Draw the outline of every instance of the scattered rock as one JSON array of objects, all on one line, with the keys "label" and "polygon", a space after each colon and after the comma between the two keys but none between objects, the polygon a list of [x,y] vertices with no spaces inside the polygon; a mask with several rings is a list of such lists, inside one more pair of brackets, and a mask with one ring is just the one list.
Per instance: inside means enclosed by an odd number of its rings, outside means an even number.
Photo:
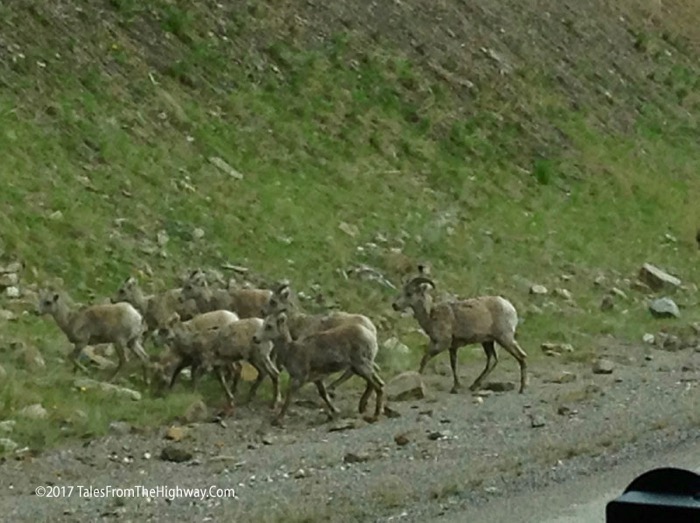
[{"label": "scattered rock", "polygon": [[244,178],[243,174],[238,171],[231,166],[226,161],[219,157],[213,156],[208,158],[209,162],[215,166],[220,170],[231,177],[237,180],[241,180]]},{"label": "scattered rock", "polygon": [[358,453],[348,452],[344,457],[344,463],[352,464],[353,463],[361,463],[366,462],[370,460],[370,456],[366,453]]},{"label": "scattered rock", "polygon": [[491,390],[485,390],[481,389],[483,390],[474,391],[473,394],[476,397],[480,399],[486,398],[491,396],[495,393]]},{"label": "scattered rock", "polygon": [[359,229],[357,226],[349,224],[345,222],[341,222],[338,227],[341,231],[348,235],[352,237],[356,237],[359,233]]},{"label": "scattered rock", "polygon": [[604,285],[606,281],[606,277],[603,275],[599,275],[594,278],[593,283],[596,286],[600,286]]},{"label": "scattered rock", "polygon": [[28,419],[37,420],[46,419],[48,416],[48,412],[41,404],[37,403],[23,408],[18,413],[19,415]]},{"label": "scattered rock", "polygon": [[0,309],[0,320],[7,321],[14,321],[17,319],[17,315],[11,311],[9,310]]},{"label": "scattered rock", "polygon": [[101,382],[87,378],[79,378],[74,381],[74,386],[83,391],[92,390],[96,389],[108,393],[112,393],[118,396],[130,399],[137,401],[141,400],[142,396],[140,392],[130,389],[105,382]]},{"label": "scattered rock", "polygon": [[241,379],[247,382],[251,382],[257,379],[258,372],[251,364],[246,361],[241,361]]},{"label": "scattered rock", "polygon": [[428,434],[428,439],[434,441],[448,438],[452,435],[450,431],[433,431]]},{"label": "scattered rock", "polygon": [[410,349],[406,345],[402,343],[395,337],[390,337],[383,343],[382,348],[388,351],[393,351],[397,352],[401,354],[410,354]]},{"label": "scattered rock", "polygon": [[308,477],[308,473],[305,469],[301,468],[294,473],[293,477],[296,479],[302,479]]},{"label": "scattered rock", "polygon": [[0,438],[0,449],[4,452],[11,452],[17,449],[19,446],[17,443],[12,440],[8,438]]},{"label": "scattered rock", "polygon": [[548,294],[548,289],[544,286],[539,284],[535,284],[530,287],[529,293],[535,295],[544,295]]},{"label": "scattered rock", "polygon": [[87,357],[90,363],[99,369],[104,370],[116,367],[116,363],[113,361],[101,355],[96,352],[96,347],[92,346],[84,347],[82,354]]},{"label": "scattered rock", "polygon": [[610,296],[615,296],[624,300],[625,300],[629,299],[626,293],[620,289],[616,287],[613,287],[610,291]]},{"label": "scattered rock", "polygon": [[17,286],[19,282],[19,275],[13,272],[9,273],[4,273],[0,274],[0,288],[4,288]]},{"label": "scattered rock", "polygon": [[680,317],[680,311],[676,303],[671,299],[667,297],[652,300],[649,305],[649,310],[653,316],[659,318]]},{"label": "scattered rock", "polygon": [[177,426],[172,426],[167,429],[165,435],[165,439],[171,440],[177,442],[181,441],[183,439],[187,436],[188,432],[185,427]]},{"label": "scattered rock", "polygon": [[561,384],[571,383],[577,380],[577,376],[575,373],[568,371],[562,371],[559,375],[555,377],[553,381],[556,383]]},{"label": "scattered rock", "polygon": [[614,367],[614,363],[610,360],[604,358],[600,358],[594,362],[592,370],[594,374],[612,374]]},{"label": "scattered rock", "polygon": [[201,228],[197,227],[199,228],[195,228],[192,232],[192,237],[194,240],[198,240],[202,239],[205,235],[205,231]]},{"label": "scattered rock", "polygon": [[560,415],[565,416],[569,416],[574,415],[578,413],[578,411],[567,406],[560,406],[557,410],[557,414]]},{"label": "scattered rock", "polygon": [[646,333],[642,336],[642,341],[647,344],[654,344],[655,338],[654,334]]},{"label": "scattered rock", "polygon": [[384,410],[384,415],[388,418],[397,418],[401,417],[401,414],[397,411],[385,405]]},{"label": "scattered rock", "polygon": [[652,289],[657,291],[666,288],[675,288],[681,286],[681,281],[677,278],[654,266],[648,263],[646,263],[641,267],[638,278]]},{"label": "scattered rock", "polygon": [[543,415],[538,413],[532,413],[530,415],[531,427],[536,428],[540,428],[545,426],[546,422],[546,421]]},{"label": "scattered rock", "polygon": [[21,360],[24,366],[29,369],[36,369],[45,368],[45,361],[40,352],[35,346],[28,345],[23,342],[13,342],[11,345],[16,353],[16,357]]},{"label": "scattered rock", "polygon": [[179,463],[184,462],[191,460],[193,456],[190,451],[169,445],[162,449],[160,456],[160,460]]},{"label": "scattered rock", "polygon": [[340,420],[334,423],[329,427],[328,432],[337,432],[356,429],[358,426],[357,421],[353,419],[346,419],[344,420]]},{"label": "scattered rock", "polygon": [[696,372],[698,369],[698,365],[693,362],[688,362],[684,364],[683,364],[681,368],[682,373],[683,372]]},{"label": "scattered rock", "polygon": [[193,402],[186,410],[183,416],[184,423],[200,423],[205,421],[209,418],[209,414],[208,409],[205,403],[200,399]]},{"label": "scattered rock", "polygon": [[700,322],[693,322],[695,323],[691,323],[690,327],[693,332],[696,336],[700,336]]},{"label": "scattered rock", "polygon": [[169,241],[169,237],[166,231],[162,230],[157,232],[156,236],[156,240],[159,246],[164,247],[166,246]]},{"label": "scattered rock", "polygon": [[573,297],[572,293],[568,290],[563,288],[555,288],[554,291],[554,295],[567,301],[572,301]]},{"label": "scattered rock", "polygon": [[7,265],[0,268],[0,274],[15,273],[20,273],[23,268],[23,263],[19,261],[13,261]]},{"label": "scattered rock", "polygon": [[490,382],[485,384],[483,388],[488,391],[497,392],[507,392],[515,390],[515,384],[512,382]]},{"label": "scattered rock", "polygon": [[7,420],[0,422],[0,433],[8,434],[12,432],[13,431],[16,424],[17,423],[13,420]]},{"label": "scattered rock", "polygon": [[546,355],[553,356],[558,356],[564,353],[574,353],[574,348],[571,344],[565,343],[561,343],[545,342],[540,345],[542,350]]},{"label": "scattered rock", "polygon": [[605,295],[602,299],[600,305],[600,310],[603,311],[610,311],[614,309],[614,299],[609,295]]},{"label": "scattered rock", "polygon": [[5,294],[8,298],[13,299],[15,299],[21,297],[21,292],[19,288],[15,286],[10,286],[12,287],[7,287],[5,290]]},{"label": "scattered rock", "polygon": [[127,422],[123,421],[114,421],[109,424],[109,429],[113,434],[118,435],[126,435],[130,433],[132,429],[131,425]]},{"label": "scattered rock", "polygon": [[396,376],[387,383],[386,388],[387,397],[391,401],[403,401],[413,399],[421,399],[425,398],[425,388],[422,377],[417,371],[406,371]]},{"label": "scattered rock", "polygon": [[394,439],[395,443],[399,446],[403,446],[407,445],[410,441],[410,440],[407,435],[408,434],[403,433],[395,436]]}]

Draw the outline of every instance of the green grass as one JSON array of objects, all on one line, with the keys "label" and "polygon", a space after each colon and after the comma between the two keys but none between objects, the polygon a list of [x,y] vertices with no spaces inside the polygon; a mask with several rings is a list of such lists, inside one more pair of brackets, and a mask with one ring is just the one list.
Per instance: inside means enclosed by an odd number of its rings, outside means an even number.
[{"label": "green grass", "polygon": [[[0,7],[4,28],[14,27],[12,45],[0,57],[0,146],[4,157],[0,165],[0,254],[27,262],[26,280],[40,282],[60,277],[77,300],[111,295],[125,276],[152,269],[155,275],[145,283],[155,289],[167,288],[186,267],[241,263],[272,280],[286,277],[306,293],[314,283],[344,309],[366,312],[384,325],[382,340],[395,334],[416,350],[405,364],[416,364],[421,338],[407,333],[415,324],[390,312],[391,292],[374,284],[344,279],[336,270],[360,263],[372,264],[398,282],[385,248],[357,250],[381,233],[413,260],[429,260],[440,287],[465,295],[501,293],[513,300],[525,320],[519,334],[523,346],[536,362],[541,341],[567,341],[583,354],[594,354],[601,334],[633,340],[672,323],[650,319],[641,295],[624,286],[645,260],[657,264],[692,282],[699,278],[694,235],[699,209],[692,197],[700,188],[697,122],[691,117],[700,78],[694,49],[680,51],[657,30],[639,27],[636,46],[663,86],[645,79],[614,89],[614,106],[595,94],[592,83],[583,103],[574,108],[548,68],[535,60],[506,79],[509,89],[493,89],[486,80],[468,100],[406,49],[388,39],[375,41],[359,29],[335,30],[319,43],[293,27],[272,2],[249,3],[244,8],[197,6],[176,2],[103,1],[99,18],[90,2],[75,2],[83,12],[64,12],[66,27],[43,2]],[[17,408],[39,401],[51,412],[46,422],[20,422],[14,436],[23,445],[43,447],[73,436],[103,433],[114,418],[155,425],[179,415],[194,396],[179,391],[167,399],[120,402],[74,390],[64,359],[69,347],[50,320],[28,316],[0,326],[6,380],[0,386],[0,418],[13,418]],[[607,314],[598,310],[603,291],[591,283],[600,271],[632,298]],[[47,368],[33,371],[12,359],[9,343],[19,338],[40,348]],[[527,281],[571,290],[576,306],[570,309],[555,297],[530,298]],[[571,67],[583,79],[598,71],[597,61],[582,57]],[[243,181],[229,177],[208,160],[219,156],[244,175]],[[161,229],[171,238],[162,255],[154,240]],[[358,227],[356,238],[339,231],[341,221]],[[620,131],[617,117],[632,114],[632,122]],[[678,301],[695,304],[691,294],[679,290]],[[219,400],[216,387],[205,389],[208,398]],[[194,228],[205,230],[204,239],[193,240]],[[698,311],[694,304],[682,313],[688,319]],[[678,237],[678,243],[664,243],[666,232]],[[278,34],[278,38],[256,39],[258,34]],[[75,422],[76,409],[88,415]]]}]

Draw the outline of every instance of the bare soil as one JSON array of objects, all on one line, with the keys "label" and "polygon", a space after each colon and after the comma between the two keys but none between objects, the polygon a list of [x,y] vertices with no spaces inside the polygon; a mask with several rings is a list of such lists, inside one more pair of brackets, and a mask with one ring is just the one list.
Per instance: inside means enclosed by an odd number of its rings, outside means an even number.
[{"label": "bare soil", "polygon": [[[399,415],[369,425],[354,413],[361,389],[354,379],[336,391],[344,418],[329,423],[313,385],[305,386],[282,428],[273,427],[267,401],[257,400],[221,421],[187,425],[185,437],[179,443],[164,439],[165,428],[154,433],[117,435],[75,444],[34,456],[6,459],[0,466],[0,508],[6,521],[219,521],[239,518],[249,521],[423,521],[458,516],[463,511],[509,496],[531,492],[545,501],[547,486],[595,474],[630,460],[644,460],[685,443],[699,442],[700,353],[691,349],[672,353],[639,347],[616,348],[611,358],[617,361],[612,375],[594,375],[589,365],[567,363],[552,357],[532,364],[530,387],[523,395],[513,391],[492,394],[479,401],[469,392],[451,395],[447,361],[439,361],[436,373],[425,375],[428,393],[425,399],[389,403]],[[235,498],[81,497],[76,486],[126,488],[136,485],[205,488],[235,488]],[[36,486],[74,486],[72,495],[49,499],[37,499]],[[180,463],[162,460],[160,454],[167,445],[192,453],[191,459]],[[503,358],[491,378],[517,380],[516,364]],[[577,375],[570,383],[551,383],[564,369]],[[462,364],[461,373],[466,383],[479,368]]]}]

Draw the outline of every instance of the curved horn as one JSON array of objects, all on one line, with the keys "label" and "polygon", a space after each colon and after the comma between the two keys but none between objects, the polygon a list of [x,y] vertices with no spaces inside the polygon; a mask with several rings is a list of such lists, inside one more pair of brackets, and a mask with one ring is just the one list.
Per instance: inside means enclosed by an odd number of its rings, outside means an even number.
[{"label": "curved horn", "polygon": [[418,276],[409,281],[408,285],[412,286],[416,286],[423,283],[427,283],[428,284],[434,288],[436,288],[436,284],[429,278],[422,276]]}]

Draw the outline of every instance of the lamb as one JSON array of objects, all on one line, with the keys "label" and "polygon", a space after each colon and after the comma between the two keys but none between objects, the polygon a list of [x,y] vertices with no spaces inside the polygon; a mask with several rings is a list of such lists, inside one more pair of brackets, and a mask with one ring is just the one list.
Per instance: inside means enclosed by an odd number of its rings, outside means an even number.
[{"label": "lamb", "polygon": [[76,305],[67,293],[42,290],[39,295],[39,303],[37,311],[39,315],[50,314],[68,339],[74,346],[71,356],[75,371],[79,368],[86,372],[85,368],[79,361],[79,357],[85,346],[107,343],[113,344],[118,356],[118,364],[108,381],[114,380],[126,361],[125,347],[129,348],[141,361],[143,365],[144,381],[148,384],[149,358],[142,346],[142,340],[146,325],[142,316],[132,305],[127,303],[83,305]]},{"label": "lamb", "polygon": [[126,302],[131,304],[144,316],[147,326],[147,332],[152,333],[168,320],[172,313],[176,312],[182,320],[190,320],[196,313],[196,306],[192,300],[181,300],[182,289],[176,288],[154,295],[146,296],[140,287],[138,281],[135,277],[127,277],[111,299],[112,303]]},{"label": "lamb", "polygon": [[415,317],[423,330],[429,336],[430,341],[420,362],[419,373],[423,373],[429,360],[445,350],[449,350],[453,382],[452,393],[457,393],[461,386],[457,372],[457,350],[463,346],[475,343],[481,343],[487,356],[486,367],[469,388],[473,391],[478,390],[486,377],[492,372],[498,361],[494,343],[498,343],[516,359],[520,368],[520,394],[524,391],[527,385],[527,377],[526,354],[515,339],[516,328],[518,323],[517,311],[512,303],[500,296],[485,296],[469,299],[450,299],[434,304],[428,290],[436,287],[434,282],[423,274],[419,267],[420,275],[411,279],[404,285],[401,293],[392,304],[394,310],[401,311],[411,308]]},{"label": "lamb", "polygon": [[[154,378],[153,382],[159,390],[166,382],[170,382],[168,388],[172,389],[181,371],[187,367],[191,368],[192,387],[195,391],[197,387],[198,371],[201,364],[201,355],[196,346],[184,346],[177,344],[171,347],[158,359],[151,364],[152,371]],[[153,333],[156,345],[161,346],[170,334],[170,327],[179,322],[182,328],[191,332],[202,332],[222,327],[239,319],[235,313],[229,311],[219,310],[198,315],[182,323],[178,314],[174,312],[167,322]],[[236,387],[241,370],[239,366],[235,366],[230,370]]]},{"label": "lamb", "polygon": [[[183,327],[183,324],[174,319],[160,335],[179,351],[195,359],[203,367],[216,370],[219,379],[232,408],[234,403],[234,393],[229,387],[223,373],[224,368],[243,360],[247,361],[258,371],[258,375],[249,392],[248,401],[252,400],[265,376],[269,376],[273,384],[273,408],[280,402],[279,381],[279,371],[270,359],[272,343],[253,343],[253,337],[264,321],[259,318],[246,318],[229,323],[217,328],[200,331]],[[235,378],[234,387],[239,381]]]},{"label": "lamb", "polygon": [[260,312],[271,296],[272,291],[265,289],[239,288],[212,289],[209,285],[203,272],[195,269],[183,285],[182,301],[190,299],[194,300],[200,313],[221,309],[233,311],[242,319],[260,317]]},{"label": "lamb", "polygon": [[[283,282],[275,288],[261,312],[263,317],[286,312],[289,329],[292,339],[296,340],[309,334],[326,330],[345,324],[357,324],[365,327],[377,340],[377,328],[366,315],[338,311],[327,314],[307,314],[296,311],[291,302],[291,289],[289,283]],[[328,392],[332,397],[336,388],[355,374],[348,368],[342,375],[327,387]],[[377,356],[375,352],[373,359]]]},{"label": "lamb", "polygon": [[267,316],[253,338],[254,343],[275,342],[279,360],[291,376],[282,408],[273,421],[276,426],[280,424],[290,404],[292,396],[308,381],[314,382],[321,397],[329,409],[329,417],[334,417],[340,412],[332,403],[322,379],[327,375],[347,369],[363,378],[366,383],[366,388],[360,400],[358,409],[361,414],[365,413],[370,394],[374,391],[377,395],[374,415],[366,419],[372,422],[377,420],[383,409],[384,397],[384,383],[378,374],[374,360],[377,349],[376,336],[364,326],[354,323],[341,325],[325,331],[315,332],[298,340],[293,340],[290,331],[286,312]]}]

